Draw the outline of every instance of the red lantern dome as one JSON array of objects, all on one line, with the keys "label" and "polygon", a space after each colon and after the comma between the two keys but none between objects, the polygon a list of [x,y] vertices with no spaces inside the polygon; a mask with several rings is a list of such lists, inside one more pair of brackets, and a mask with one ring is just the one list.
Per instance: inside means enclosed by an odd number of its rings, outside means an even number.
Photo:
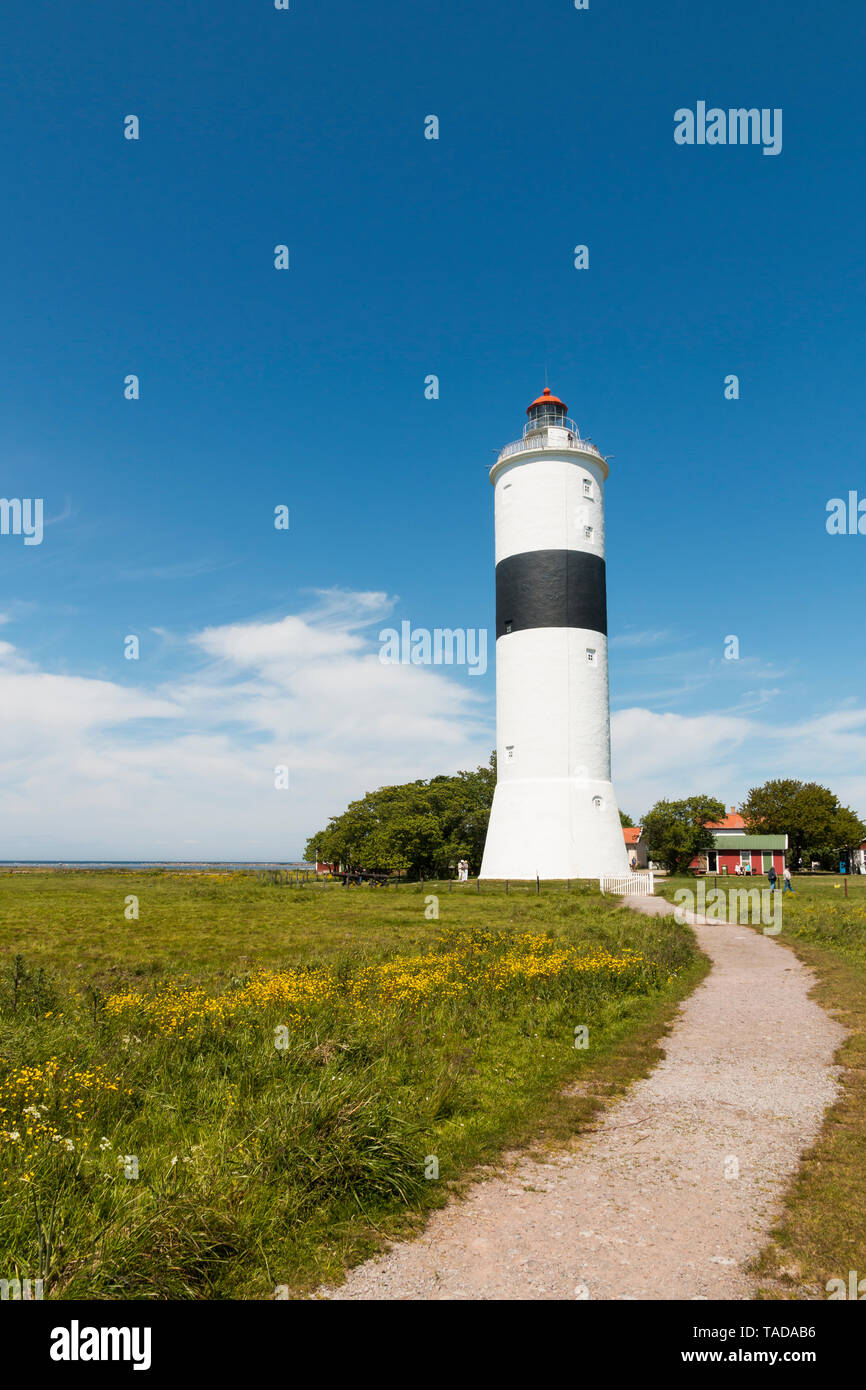
[{"label": "red lantern dome", "polygon": [[535,410],[541,407],[550,407],[559,408],[564,416],[567,412],[567,405],[559,398],[552,394],[549,387],[545,387],[543,393],[531,403],[526,412],[528,416]]}]

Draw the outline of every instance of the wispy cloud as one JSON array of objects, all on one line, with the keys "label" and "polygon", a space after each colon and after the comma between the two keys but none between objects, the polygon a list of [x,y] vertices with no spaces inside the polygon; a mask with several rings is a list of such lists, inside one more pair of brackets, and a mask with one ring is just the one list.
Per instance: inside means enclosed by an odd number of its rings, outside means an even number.
[{"label": "wispy cloud", "polygon": [[55,525],[71,518],[74,514],[71,501],[68,497],[65,501],[62,511],[53,516],[46,516],[43,525],[45,527]]},{"label": "wispy cloud", "polygon": [[214,562],[204,559],[167,565],[159,565],[136,568],[119,568],[115,577],[120,581],[138,582],[157,581],[174,581],[195,578],[236,567],[241,561]]},{"label": "wispy cloud", "polygon": [[637,631],[630,631],[614,634],[610,639],[610,646],[623,649],[630,648],[644,648],[662,645],[674,639],[674,633],[668,629],[649,629]]}]

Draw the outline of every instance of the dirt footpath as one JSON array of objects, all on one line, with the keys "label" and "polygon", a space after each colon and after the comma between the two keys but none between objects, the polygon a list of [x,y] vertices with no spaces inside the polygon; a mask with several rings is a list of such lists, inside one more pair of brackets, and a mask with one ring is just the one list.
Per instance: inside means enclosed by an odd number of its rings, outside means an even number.
[{"label": "dirt footpath", "polygon": [[[356,1268],[339,1289],[322,1289],[317,1297],[364,1300],[663,1299],[748,1299],[753,1291],[743,1266],[761,1248],[802,1150],[813,1140],[838,1087],[832,1056],[845,1035],[841,1026],[807,996],[814,978],[785,946],[744,926],[698,922],[694,926],[700,945],[713,960],[712,972],[684,1003],[657,1068],[600,1116],[594,1129],[542,1163],[525,1157],[432,1216],[422,1236]],[[660,899],[631,899],[630,905],[652,913],[672,910]]]}]

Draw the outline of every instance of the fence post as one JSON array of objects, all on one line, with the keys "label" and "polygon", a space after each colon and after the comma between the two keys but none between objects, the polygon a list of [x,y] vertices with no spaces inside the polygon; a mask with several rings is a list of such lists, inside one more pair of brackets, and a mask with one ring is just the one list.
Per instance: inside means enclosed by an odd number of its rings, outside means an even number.
[{"label": "fence post", "polygon": [[537,873],[536,880],[537,896],[540,892],[540,880],[538,875]]},{"label": "fence post", "polygon": [[509,891],[509,882],[507,879],[505,883],[505,889],[507,895]]},{"label": "fence post", "polygon": [[476,877],[476,893],[480,893],[480,879]]},{"label": "fence post", "polygon": [[421,892],[423,895],[424,888],[424,884],[423,873],[420,877],[420,886]]},{"label": "fence post", "polygon": [[449,893],[452,892],[453,885],[453,881],[449,876]]},{"label": "fence post", "polygon": [[603,877],[599,877],[599,886],[601,894],[604,895],[605,890],[604,889],[604,882]]},{"label": "fence post", "polygon": [[650,895],[654,894],[654,875],[653,871],[649,871],[649,891]]}]

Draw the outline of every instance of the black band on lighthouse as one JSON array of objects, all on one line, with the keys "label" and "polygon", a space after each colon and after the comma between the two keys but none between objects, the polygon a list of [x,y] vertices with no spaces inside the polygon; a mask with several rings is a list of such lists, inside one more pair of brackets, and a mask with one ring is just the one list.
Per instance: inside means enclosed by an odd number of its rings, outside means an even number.
[{"label": "black band on lighthouse", "polygon": [[597,555],[579,550],[538,550],[505,557],[496,567],[496,636],[527,629],[545,627],[574,627],[607,634],[605,561]]}]

